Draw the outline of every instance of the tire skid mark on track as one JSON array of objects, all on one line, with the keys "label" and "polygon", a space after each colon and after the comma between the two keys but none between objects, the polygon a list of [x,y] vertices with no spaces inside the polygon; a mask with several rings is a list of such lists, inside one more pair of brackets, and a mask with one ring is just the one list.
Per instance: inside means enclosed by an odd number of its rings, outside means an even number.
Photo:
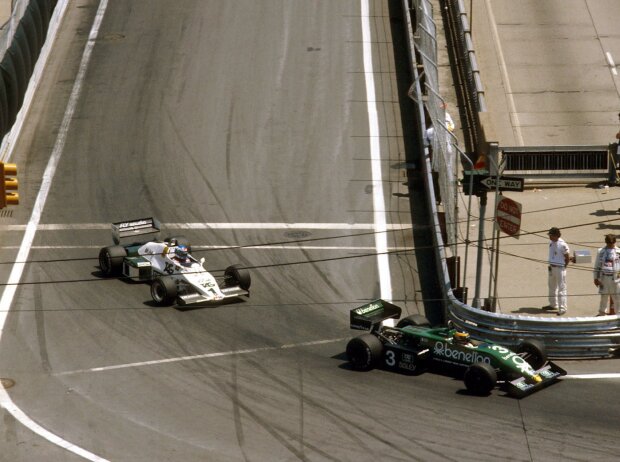
[{"label": "tire skid mark on track", "polygon": [[[416,443],[416,458],[404,459],[407,460],[428,460],[426,459],[448,460],[445,455],[441,451],[436,449],[435,443],[431,440],[414,436],[407,427],[399,423],[387,420],[380,423],[385,430],[385,434],[401,438],[406,441]],[[324,388],[341,402],[345,403],[345,407],[350,410],[354,410],[358,414],[362,415],[370,421],[374,420],[375,416],[368,409],[365,402],[358,399],[347,389],[345,393],[341,387],[333,387],[329,382],[321,381]],[[434,409],[426,404],[417,404],[417,410],[427,413],[435,413]],[[426,451],[426,454],[422,455],[422,450]],[[362,428],[358,423],[358,429]],[[314,378],[321,380],[318,376]]]},{"label": "tire skid mark on track", "polygon": [[[41,359],[41,366],[44,372],[48,374],[50,373],[52,369],[50,363],[47,345],[47,341],[45,325],[45,317],[41,286],[39,285],[35,285],[33,290],[34,296],[33,306],[35,315],[35,322],[37,335],[36,336],[38,347],[39,355]],[[35,273],[35,282],[40,280],[38,273]]]},{"label": "tire skid mark on track", "polygon": [[[292,395],[298,394],[305,406],[311,406],[317,411],[324,415],[345,434],[349,437],[360,447],[365,448],[365,454],[373,452],[372,448],[364,442],[364,438],[355,435],[358,432],[366,437],[383,444],[403,456],[405,460],[418,460],[415,454],[402,448],[397,442],[388,440],[388,438],[374,432],[370,431],[364,427],[352,417],[340,414],[333,410],[327,405],[322,403],[317,400],[303,394],[303,390],[298,392],[292,385],[288,383],[258,362],[252,359],[251,364],[258,369],[262,374],[284,390]],[[310,449],[317,450],[314,446],[310,446],[306,441],[301,443]],[[318,453],[322,456],[328,459],[328,455],[321,452]],[[409,435],[402,435],[403,439],[410,439]],[[341,460],[337,459],[329,458],[331,460]]]},{"label": "tire skid mark on track", "polygon": [[[269,421],[258,412],[252,409],[249,401],[247,404],[240,398],[236,392],[236,387],[231,391],[230,384],[225,381],[211,376],[210,378],[212,382],[223,394],[229,398],[234,405],[236,414],[235,419],[235,423],[238,433],[241,429],[240,441],[244,441],[241,425],[241,410],[285,448],[293,454],[300,460],[308,460],[304,453],[304,448],[311,449],[321,456],[323,460],[327,460],[339,462],[340,458],[332,456],[320,447],[306,442],[302,442],[303,446],[300,450],[293,445],[295,438],[292,430],[284,426],[284,424],[275,424]],[[252,360],[253,365],[257,364]]]}]

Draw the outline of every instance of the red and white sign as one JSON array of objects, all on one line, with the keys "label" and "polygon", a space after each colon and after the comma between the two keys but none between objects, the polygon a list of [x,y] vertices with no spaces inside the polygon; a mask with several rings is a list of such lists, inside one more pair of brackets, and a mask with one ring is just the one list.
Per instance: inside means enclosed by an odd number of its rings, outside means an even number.
[{"label": "red and white sign", "polygon": [[518,240],[521,221],[521,213],[522,207],[520,203],[506,197],[502,197],[497,203],[496,214],[496,223],[500,230],[510,236],[516,237]]}]

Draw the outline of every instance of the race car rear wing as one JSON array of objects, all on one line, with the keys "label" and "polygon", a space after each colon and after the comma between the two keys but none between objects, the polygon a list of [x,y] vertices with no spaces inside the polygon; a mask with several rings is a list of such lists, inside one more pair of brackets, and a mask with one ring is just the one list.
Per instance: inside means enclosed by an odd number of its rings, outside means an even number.
[{"label": "race car rear wing", "polygon": [[132,239],[139,235],[154,234],[159,233],[161,226],[160,222],[152,217],[144,218],[128,221],[115,223],[111,224],[113,237],[115,244],[120,244],[122,239]]},{"label": "race car rear wing", "polygon": [[402,310],[397,306],[383,300],[379,299],[354,309],[350,311],[350,328],[360,330],[373,330],[373,328],[384,320],[392,318],[396,319],[400,318]]}]

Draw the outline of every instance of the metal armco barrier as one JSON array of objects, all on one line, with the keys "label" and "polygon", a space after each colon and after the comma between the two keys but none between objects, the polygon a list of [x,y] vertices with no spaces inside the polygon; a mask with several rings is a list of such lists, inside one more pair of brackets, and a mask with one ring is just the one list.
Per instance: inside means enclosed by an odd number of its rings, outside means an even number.
[{"label": "metal armco barrier", "polygon": [[450,295],[450,312],[452,322],[459,327],[467,330],[477,337],[490,340],[502,344],[516,346],[522,338],[534,338],[544,342],[550,356],[558,358],[600,358],[612,356],[620,345],[619,316],[571,318],[539,318],[531,316],[512,316],[486,312],[463,304]]},{"label": "metal armco barrier", "polygon": [[[446,250],[442,239],[436,204],[433,200],[430,162],[425,169],[425,185],[430,198],[429,203],[433,216],[433,239],[439,262],[438,274],[444,296],[447,317],[458,327],[469,331],[475,338],[486,339],[510,346],[525,338],[533,338],[544,342],[550,356],[557,358],[600,358],[613,356],[620,345],[620,315],[583,318],[540,318],[529,316],[516,316],[487,312],[464,304],[457,300],[453,294],[449,277],[446,256]],[[401,0],[406,17],[405,26],[408,31],[408,45],[413,62],[415,55],[415,33],[426,11],[432,11],[428,0]],[[417,66],[423,67],[423,63],[411,62],[410,66],[414,83],[412,87],[417,93],[415,99],[420,107],[423,100],[420,88]],[[415,127],[420,133],[424,127]],[[409,21],[411,17],[416,18],[416,22]]]}]

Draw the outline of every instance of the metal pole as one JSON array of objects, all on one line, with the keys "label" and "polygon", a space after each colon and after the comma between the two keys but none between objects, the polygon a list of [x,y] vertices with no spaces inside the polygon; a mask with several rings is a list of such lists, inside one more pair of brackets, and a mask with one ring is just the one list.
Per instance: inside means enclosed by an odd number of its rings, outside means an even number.
[{"label": "metal pole", "polygon": [[[470,242],[469,238],[470,234],[471,210],[471,203],[473,192],[473,178],[470,178],[469,187],[469,193],[467,213],[467,227],[466,231],[465,244],[465,252],[464,259],[462,285],[466,287],[466,279],[468,259],[468,251]],[[473,171],[473,163],[471,159],[457,147],[460,155],[469,163],[470,167],[470,171],[474,172]]]},{"label": "metal pole", "polygon": [[496,253],[495,263],[494,278],[493,282],[494,282],[493,298],[492,311],[495,312],[497,311],[497,290],[498,272],[499,260],[500,232],[499,227],[496,231]]},{"label": "metal pole", "polygon": [[[489,295],[493,293],[492,302],[492,311],[495,312],[497,303],[497,286],[498,276],[500,231],[497,223],[497,206],[499,199],[502,195],[499,189],[499,180],[501,176],[500,166],[497,161],[498,149],[497,143],[491,142],[489,145],[489,152],[488,157],[492,167],[493,167],[496,179],[495,196],[495,202],[494,217],[493,221],[495,230],[494,235],[492,259],[494,262],[491,267],[489,282]],[[493,283],[493,291],[491,289]]]},{"label": "metal pole", "polygon": [[[488,288],[487,292],[489,296],[489,298],[492,293],[493,285],[492,287],[493,278],[494,274],[493,273],[495,268],[496,256],[497,256],[495,251],[496,247],[496,241],[497,231],[495,221],[493,221],[492,229],[492,233],[491,246],[489,250],[490,254],[489,271],[489,277]],[[497,205],[497,199],[495,203]]]},{"label": "metal pole", "polygon": [[484,232],[484,223],[487,200],[487,194],[484,190],[480,195],[479,232],[478,239],[477,262],[475,293],[472,305],[476,308],[480,308],[480,293],[482,265],[483,251],[482,243],[485,241]]}]

